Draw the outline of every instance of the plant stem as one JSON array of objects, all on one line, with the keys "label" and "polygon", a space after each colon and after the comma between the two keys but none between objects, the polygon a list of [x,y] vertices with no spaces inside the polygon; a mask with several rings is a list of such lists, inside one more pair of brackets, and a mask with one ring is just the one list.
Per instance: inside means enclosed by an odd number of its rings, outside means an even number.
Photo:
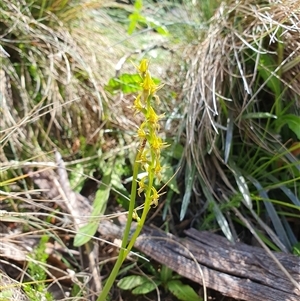
[{"label": "plant stem", "polygon": [[[151,192],[150,188],[147,192],[146,198],[145,200],[144,207],[141,218],[137,224],[137,226],[135,232],[134,232],[130,241],[128,245],[127,250],[131,250],[134,245],[134,244],[142,229],[146,219],[148,213],[150,209],[151,203]],[[149,187],[152,187],[153,183],[153,173],[150,173],[149,176]]]},{"label": "plant stem", "polygon": [[132,217],[134,212],[135,206],[136,195],[137,187],[137,177],[139,168],[139,164],[138,162],[141,154],[141,150],[139,150],[136,156],[135,163],[134,161],[133,175],[131,191],[130,203],[129,205],[128,216],[125,228],[121,246],[120,252],[117,260],[112,271],[111,272],[100,295],[97,299],[97,301],[105,301],[108,294],[118,274],[120,268],[125,259],[130,251],[130,249],[126,248],[130,232],[131,225],[132,221]]}]

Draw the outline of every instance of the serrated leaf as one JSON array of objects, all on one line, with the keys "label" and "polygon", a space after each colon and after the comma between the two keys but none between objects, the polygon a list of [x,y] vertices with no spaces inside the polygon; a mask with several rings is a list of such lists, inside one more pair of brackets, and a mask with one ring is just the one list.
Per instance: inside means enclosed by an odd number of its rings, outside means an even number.
[{"label": "serrated leaf", "polygon": [[105,211],[108,198],[109,198],[111,186],[110,184],[111,180],[112,168],[109,168],[105,175],[104,175],[102,179],[101,184],[96,194],[95,199],[93,205],[93,210],[89,219],[88,223],[84,226],[80,228],[74,239],[74,246],[78,247],[83,245],[89,241],[95,234],[98,228],[100,222],[101,216]]},{"label": "serrated leaf", "polygon": [[149,282],[149,280],[146,276],[136,275],[131,275],[123,278],[118,282],[117,286],[122,289],[125,290],[131,290],[138,286],[142,285],[147,282]]},{"label": "serrated leaf", "polygon": [[180,280],[172,280],[167,283],[167,287],[170,292],[180,300],[185,301],[203,301],[203,297],[202,299],[194,290],[191,286],[183,284]]}]

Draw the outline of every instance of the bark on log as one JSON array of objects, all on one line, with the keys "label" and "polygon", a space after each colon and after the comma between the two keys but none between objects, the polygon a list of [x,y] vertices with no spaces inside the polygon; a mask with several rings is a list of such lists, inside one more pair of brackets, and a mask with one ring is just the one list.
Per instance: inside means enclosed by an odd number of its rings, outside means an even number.
[{"label": "bark on log", "polygon": [[[200,284],[204,282],[207,287],[220,292],[224,295],[238,300],[255,301],[300,301],[300,292],[287,278],[263,249],[240,243],[232,244],[222,237],[209,232],[200,232],[194,229],[190,229],[185,232],[186,238],[180,239],[172,235],[149,227],[145,227],[142,232],[135,245],[137,249],[158,262],[165,265],[182,276]],[[278,253],[274,253],[278,259],[293,277],[296,281],[300,283],[300,258],[290,254]],[[104,222],[99,226],[99,232],[103,234],[122,238],[123,229],[111,224]]]}]

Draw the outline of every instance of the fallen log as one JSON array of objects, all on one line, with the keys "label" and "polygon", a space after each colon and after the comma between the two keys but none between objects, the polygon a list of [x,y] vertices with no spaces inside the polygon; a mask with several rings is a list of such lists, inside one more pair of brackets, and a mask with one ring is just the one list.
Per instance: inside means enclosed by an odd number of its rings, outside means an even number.
[{"label": "fallen log", "polygon": [[[238,300],[253,301],[300,301],[300,292],[277,266],[264,250],[258,247],[249,246],[245,244],[241,243],[232,244],[224,238],[220,236],[206,231],[200,232],[194,229],[190,229],[185,232],[186,238],[180,239],[171,234],[167,234],[159,230],[148,227],[145,227],[136,242],[135,247],[146,255],[160,263],[165,265],[180,275],[195,282],[220,292],[225,296],[231,297]],[[277,258],[296,281],[300,284],[300,258],[290,254],[278,253],[274,253]],[[105,222],[100,224],[98,231],[104,235],[109,235],[118,238],[122,238],[123,228]]]}]

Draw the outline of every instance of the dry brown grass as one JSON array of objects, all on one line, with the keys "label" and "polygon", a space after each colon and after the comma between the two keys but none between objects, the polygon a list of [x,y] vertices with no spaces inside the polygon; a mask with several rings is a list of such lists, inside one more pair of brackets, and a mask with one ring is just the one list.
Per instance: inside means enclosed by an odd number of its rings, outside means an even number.
[{"label": "dry brown grass", "polygon": [[[249,107],[259,100],[260,92],[267,90],[267,80],[257,88],[257,80],[259,76],[257,68],[261,54],[267,54],[279,62],[273,73],[283,83],[285,99],[295,100],[296,107],[300,107],[299,96],[300,92],[299,81],[300,35],[299,37],[300,20],[299,1],[254,1],[245,0],[237,2],[233,1],[228,1],[222,5],[210,22],[210,26],[205,39],[198,45],[190,48],[191,66],[186,78],[186,88],[188,92],[188,107],[186,123],[187,129],[187,162],[195,162],[198,170],[212,192],[216,187],[216,175],[222,168],[224,161],[223,151],[217,143],[219,135],[225,140],[226,119],[230,110],[242,137],[249,136],[253,143],[259,144],[264,148],[268,148],[256,134],[246,133],[246,128],[251,126],[248,122],[242,121],[241,116],[246,113]],[[252,65],[249,62],[249,50],[255,54]],[[281,44],[283,51],[281,58],[277,52]],[[226,177],[223,173],[223,180],[226,184]],[[210,158],[205,155],[211,154]]]},{"label": "dry brown grass", "polygon": [[[48,10],[42,18],[38,18],[33,8],[27,7],[20,1],[4,1],[2,6],[6,9],[1,12],[2,20],[0,25],[1,35],[0,43],[9,56],[2,52],[0,73],[1,79],[0,91],[2,96],[1,107],[0,135],[1,147],[1,161],[14,158],[18,159],[22,151],[22,159],[40,155],[56,147],[72,149],[80,137],[84,137],[87,143],[92,143],[98,138],[101,125],[107,117],[114,118],[106,113],[115,105],[107,97],[104,91],[104,86],[110,77],[114,75],[114,67],[119,58],[128,51],[128,47],[124,45],[117,45],[111,48],[122,34],[126,35],[125,29],[109,18],[101,9],[101,3],[91,2],[83,2],[60,12],[54,9],[53,13]],[[110,2],[106,2],[104,6],[109,6]]]}]

